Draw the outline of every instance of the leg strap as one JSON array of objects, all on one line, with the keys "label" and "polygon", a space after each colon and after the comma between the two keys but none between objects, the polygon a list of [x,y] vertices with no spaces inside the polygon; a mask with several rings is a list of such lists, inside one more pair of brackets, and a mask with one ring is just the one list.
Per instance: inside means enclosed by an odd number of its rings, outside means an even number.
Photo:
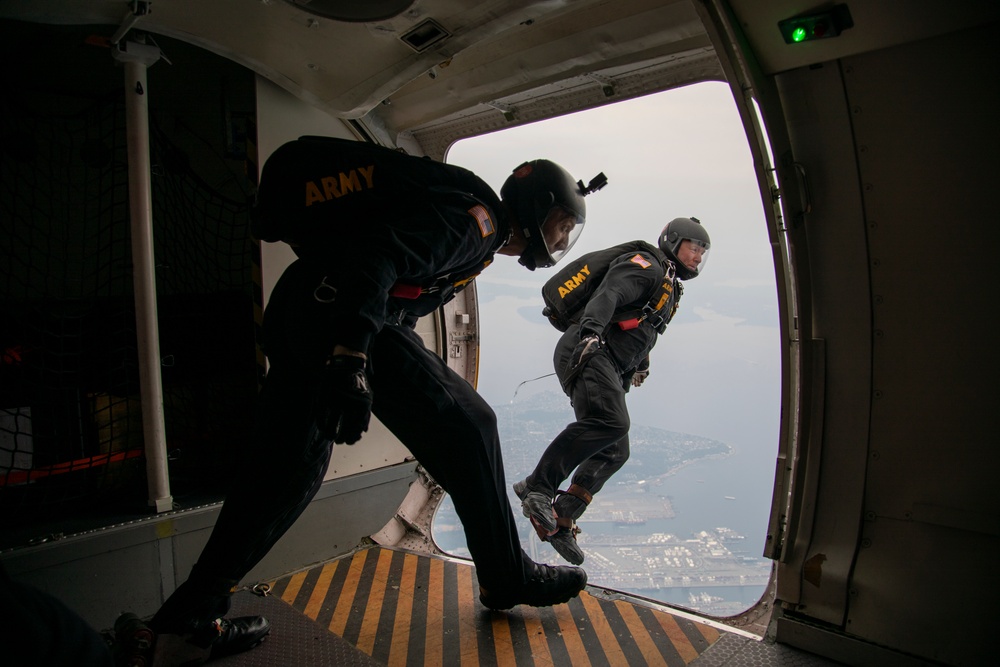
[{"label": "leg strap", "polygon": [[[557,517],[557,527],[560,529],[565,528],[569,530],[573,537],[582,532],[573,519],[566,517]],[[542,541],[549,541],[546,539]]]},{"label": "leg strap", "polygon": [[574,483],[572,483],[567,491],[560,490],[556,493],[571,495],[581,500],[588,506],[592,500],[592,495],[588,490],[581,486]]}]

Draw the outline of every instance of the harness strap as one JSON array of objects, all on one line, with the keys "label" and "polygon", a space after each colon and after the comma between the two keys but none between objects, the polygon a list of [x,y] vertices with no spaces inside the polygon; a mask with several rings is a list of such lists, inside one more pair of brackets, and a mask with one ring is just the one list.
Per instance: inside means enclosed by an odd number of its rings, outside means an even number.
[{"label": "harness strap", "polygon": [[570,487],[566,491],[560,490],[556,492],[560,494],[566,494],[574,496],[582,501],[588,506],[592,500],[592,495],[588,490],[581,486],[574,483],[571,483]]},{"label": "harness strap", "polygon": [[421,287],[417,285],[410,285],[396,282],[390,289],[389,294],[390,296],[402,299],[417,299],[420,295],[422,291]]},{"label": "harness strap", "polygon": [[396,282],[389,288],[389,296],[406,300],[418,299],[421,295],[440,293],[444,299],[454,291],[464,287],[478,276],[482,269],[456,280],[450,275],[437,278],[431,285],[423,287],[418,285]]},{"label": "harness strap", "polygon": [[[592,500],[592,494],[582,486],[572,483],[567,490],[558,490],[557,494],[571,495],[582,501],[585,505],[589,505]],[[575,520],[569,517],[557,516],[557,528],[565,528],[571,531],[574,537],[582,531],[577,525]],[[548,541],[547,539],[542,541]]]}]

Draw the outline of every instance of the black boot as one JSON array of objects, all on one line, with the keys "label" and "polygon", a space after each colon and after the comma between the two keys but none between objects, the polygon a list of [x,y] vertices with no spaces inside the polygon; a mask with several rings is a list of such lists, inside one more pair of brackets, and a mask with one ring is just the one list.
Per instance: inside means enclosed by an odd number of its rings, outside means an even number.
[{"label": "black boot", "polygon": [[527,561],[527,565],[529,572],[524,583],[517,586],[496,587],[492,591],[480,586],[480,600],[483,605],[491,609],[499,610],[508,609],[519,604],[541,607],[564,603],[575,597],[585,588],[587,580],[586,572],[581,568],[566,566],[553,566]]},{"label": "black boot", "polygon": [[248,650],[260,644],[270,632],[270,623],[264,616],[245,616],[231,619],[218,619],[219,635],[213,641],[211,647],[211,659],[219,658]]},{"label": "black boot", "polygon": [[196,565],[190,577],[168,599],[149,623],[156,635],[153,664],[159,667],[168,667],[176,665],[198,665],[208,660],[245,651],[261,643],[270,631],[270,623],[262,616],[247,616],[230,619],[224,618],[231,605],[231,596],[239,582],[235,580],[203,576]]},{"label": "black boot", "polygon": [[556,513],[552,505],[552,499],[543,493],[532,491],[527,485],[527,479],[513,484],[513,489],[522,502],[522,513],[528,519],[538,534],[540,539],[544,541],[546,537],[553,534],[558,530]]},{"label": "black boot", "polygon": [[574,522],[570,521],[568,526],[562,526],[562,521],[560,521],[560,528],[555,534],[547,537],[546,541],[566,560],[575,565],[580,565],[584,562],[585,556],[576,539],[576,535],[580,530]]},{"label": "black boot", "polygon": [[260,644],[270,632],[270,623],[263,616],[247,616],[230,619],[221,618],[183,633],[165,633],[156,635],[153,664],[157,667],[176,667],[202,664],[208,661],[248,650]]},{"label": "black boot", "polygon": [[558,517],[557,522],[559,529],[555,534],[548,537],[545,541],[549,542],[564,559],[575,565],[581,565],[584,561],[584,554],[577,541],[576,536],[580,531],[576,524],[576,520],[580,518],[592,500],[592,494],[585,488],[573,482],[567,491],[558,491],[557,497],[553,505]]}]

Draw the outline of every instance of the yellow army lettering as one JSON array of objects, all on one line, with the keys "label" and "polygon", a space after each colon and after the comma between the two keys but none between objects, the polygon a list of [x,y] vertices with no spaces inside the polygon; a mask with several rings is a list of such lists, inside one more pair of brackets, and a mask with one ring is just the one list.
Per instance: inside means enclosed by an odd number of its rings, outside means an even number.
[{"label": "yellow army lettering", "polygon": [[560,298],[564,298],[574,289],[584,282],[590,274],[589,267],[588,265],[583,265],[581,272],[572,277],[568,280],[564,282],[564,286],[560,286],[558,291]]},{"label": "yellow army lettering", "polygon": [[[373,176],[374,164],[366,167],[359,167],[348,172],[342,172],[335,176],[324,177],[319,180],[319,184],[313,181],[305,181],[305,207],[310,206],[315,203],[323,202],[365,189],[373,189]],[[364,179],[364,188],[358,175],[358,174]]]},{"label": "yellow army lettering", "polygon": [[673,286],[672,287],[672,283],[667,282],[662,285],[664,291],[660,299],[655,308],[658,311],[663,308],[669,299],[671,295]]}]

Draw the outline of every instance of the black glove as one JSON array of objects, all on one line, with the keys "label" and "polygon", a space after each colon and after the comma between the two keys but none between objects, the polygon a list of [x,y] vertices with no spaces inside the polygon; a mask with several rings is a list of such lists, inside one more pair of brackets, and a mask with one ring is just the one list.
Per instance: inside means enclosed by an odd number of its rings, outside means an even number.
[{"label": "black glove", "polygon": [[599,351],[602,347],[602,342],[600,338],[597,334],[586,334],[581,339],[574,349],[570,359],[570,369],[572,370],[577,368],[592,355]]},{"label": "black glove", "polygon": [[354,444],[368,428],[373,397],[365,373],[365,358],[348,355],[337,355],[330,358],[322,372],[322,376],[316,398],[315,410],[317,427],[321,436],[338,444]]}]

